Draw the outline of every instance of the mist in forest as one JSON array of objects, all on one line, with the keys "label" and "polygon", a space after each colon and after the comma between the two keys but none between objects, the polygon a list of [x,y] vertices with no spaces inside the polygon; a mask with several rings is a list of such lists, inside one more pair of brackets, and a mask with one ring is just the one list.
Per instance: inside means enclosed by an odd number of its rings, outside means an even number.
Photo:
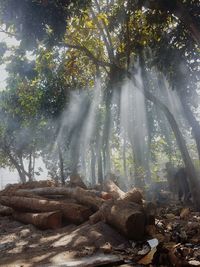
[{"label": "mist in forest", "polygon": [[[151,148],[151,132],[153,127],[158,127],[165,141],[169,143],[169,149],[171,149],[171,153],[176,153],[176,144],[168,122],[162,113],[148,102],[144,96],[144,90],[143,79],[140,66],[137,64],[136,71],[132,74],[134,79],[125,79],[120,85],[120,90],[114,90],[110,98],[109,104],[106,103],[104,88],[100,78],[96,79],[94,87],[83,91],[75,91],[70,94],[70,99],[58,122],[58,132],[49,152],[52,156],[54,162],[58,161],[58,170],[59,168],[59,161],[62,160],[65,179],[74,171],[80,173],[87,184],[94,184],[98,183],[109,174],[115,174],[119,184],[126,190],[134,185],[140,186],[142,184],[149,183],[152,175],[153,157],[150,152]],[[180,128],[184,128],[186,122],[184,118],[179,98],[176,92],[171,89],[164,75],[160,75],[154,70],[148,72],[148,79],[153,82],[152,92],[160,101],[166,105],[174,116]],[[166,154],[160,162],[157,173],[161,180],[165,176],[161,174],[165,163],[168,159]],[[119,145],[117,149],[115,145],[116,141]],[[61,151],[62,158],[59,157]]]},{"label": "mist in forest", "polygon": [[[116,181],[124,190],[128,190],[132,185],[141,186],[150,182],[152,176],[163,179],[163,167],[169,156],[163,154],[158,167],[157,175],[153,169],[156,160],[151,152],[151,146],[157,142],[167,142],[171,154],[176,154],[176,142],[168,122],[162,112],[145,99],[144,92],[144,81],[140,67],[137,61],[133,68],[132,79],[126,78],[118,85],[118,89],[114,88],[109,89],[112,92],[108,100],[105,91],[101,77],[97,77],[93,87],[83,90],[75,90],[71,92],[69,98],[61,115],[56,119],[49,121],[44,136],[51,136],[43,154],[36,156],[35,173],[40,170],[37,175],[34,175],[34,179],[45,179],[48,177],[58,180],[63,176],[63,180],[67,181],[69,175],[75,172],[80,173],[87,184],[93,184],[101,183],[104,177],[108,175],[114,175]],[[179,97],[176,91],[171,89],[164,75],[159,73],[156,69],[150,69],[147,74],[148,79],[151,83],[151,88],[152,92],[160,101],[166,105],[174,116],[179,126],[185,133],[186,139],[190,145],[192,139],[190,135],[190,131],[185,130],[186,121],[184,117]],[[32,130],[22,129],[19,135],[16,146],[18,147],[32,140]],[[19,180],[17,173],[10,173],[10,179],[6,180],[7,183],[16,182]],[[156,140],[152,140],[152,133],[154,126],[160,133]],[[5,186],[4,178],[2,178],[2,186]],[[25,163],[27,169],[29,165]],[[2,173],[2,177],[6,176]]]}]

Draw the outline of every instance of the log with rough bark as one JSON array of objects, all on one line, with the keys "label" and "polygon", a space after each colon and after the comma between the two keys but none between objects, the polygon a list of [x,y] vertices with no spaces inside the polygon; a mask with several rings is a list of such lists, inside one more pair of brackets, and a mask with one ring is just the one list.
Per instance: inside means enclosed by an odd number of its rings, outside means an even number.
[{"label": "log with rough bark", "polygon": [[29,182],[22,184],[18,183],[14,184],[8,184],[4,190],[0,191],[0,195],[10,195],[10,196],[14,195],[17,190],[22,189],[31,189],[41,187],[39,188],[46,187],[51,187],[58,186],[58,185],[55,181],[51,180],[45,180],[41,181],[35,181]]},{"label": "log with rough bark", "polygon": [[89,193],[95,197],[96,196],[101,198],[105,200],[108,200],[113,198],[111,194],[107,192],[103,191],[100,191],[92,189],[93,190],[89,190]]},{"label": "log with rough bark", "polygon": [[98,211],[93,214],[89,217],[89,220],[90,224],[95,224],[100,221],[101,221],[103,216],[102,215],[101,211],[98,210]]},{"label": "log with rough bark", "polygon": [[121,198],[124,196],[125,192],[120,189],[112,180],[105,180],[103,184],[103,189],[111,194],[113,197],[114,198],[116,199]]},{"label": "log with rough bark", "polygon": [[12,215],[13,211],[13,209],[5,206],[0,205],[0,216],[7,216]]},{"label": "log with rough bark", "polygon": [[100,198],[101,197],[96,196],[94,192],[89,190],[83,190],[85,189],[79,187],[73,188],[56,187],[52,188],[47,187],[45,188],[37,188],[29,190],[19,190],[18,192],[21,194],[25,193],[29,193],[42,196],[53,195],[64,195],[69,198],[75,199],[78,202],[82,204],[92,208],[94,210],[98,210],[100,206],[104,203],[104,199]]},{"label": "log with rough bark", "polygon": [[67,203],[67,204],[60,201],[46,200],[25,197],[13,196],[14,197],[1,196],[0,198],[0,202],[1,204],[6,206],[11,207],[20,211],[29,211],[48,212],[58,210],[62,211],[63,216],[69,221],[78,224],[83,222],[87,220],[92,213],[90,209],[84,206],[78,204],[72,203]]},{"label": "log with rough bark", "polygon": [[[32,193],[27,190],[29,189],[19,189],[21,190],[17,190],[13,195],[18,196],[31,198],[42,199],[47,199],[43,197]],[[29,190],[33,190],[35,189],[31,189]],[[24,192],[22,191],[25,190]]]},{"label": "log with rough bark", "polygon": [[142,204],[143,202],[143,197],[141,192],[142,191],[136,188],[133,188],[131,189],[127,192],[126,193],[119,188],[114,182],[110,180],[106,180],[104,183],[104,189],[108,191],[113,197],[115,199],[119,199],[128,201],[133,202],[138,204]]},{"label": "log with rough bark", "polygon": [[27,224],[31,224],[41,229],[56,229],[61,227],[62,225],[62,212],[60,211],[55,211],[51,212],[35,213],[31,213],[15,212],[13,213],[13,217],[14,219],[22,222]]},{"label": "log with rough bark", "polygon": [[[123,234],[130,239],[139,240],[143,238],[145,230],[146,218],[145,213],[141,205],[140,205],[122,200],[118,200],[116,201],[108,201],[103,204],[100,209],[100,211],[101,215],[105,222],[106,222],[117,229]],[[97,219],[99,215],[97,212]]]},{"label": "log with rough bark", "polygon": [[120,199],[127,201],[132,202],[139,204],[141,204],[142,206],[143,202],[143,196],[141,190],[140,190],[136,188],[133,188],[128,191],[129,192],[124,193],[124,194]]}]

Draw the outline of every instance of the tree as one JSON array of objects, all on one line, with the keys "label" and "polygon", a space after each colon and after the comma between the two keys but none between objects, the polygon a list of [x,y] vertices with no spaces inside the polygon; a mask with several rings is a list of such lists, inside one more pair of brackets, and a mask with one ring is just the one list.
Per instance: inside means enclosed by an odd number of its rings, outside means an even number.
[{"label": "tree", "polygon": [[7,1],[1,0],[0,10],[1,22],[6,25],[5,31],[16,36],[21,42],[22,40],[22,45],[27,48],[32,48],[36,46],[38,42],[44,41],[56,44],[56,42],[60,40],[65,32],[66,27],[67,23],[67,19],[71,17],[75,13],[79,14],[79,9],[84,7],[90,2],[86,0],[61,0],[57,1],[49,0],[51,1],[41,0],[43,1],[37,0],[36,1],[16,0],[18,1],[12,0]]},{"label": "tree", "polygon": [[[137,90],[143,93],[147,107],[153,115],[151,102],[163,112],[172,129],[188,172],[191,176],[190,185],[197,187],[197,176],[184,139],[173,114],[163,100],[165,87],[160,92],[161,100],[154,93],[151,72],[153,68],[166,76],[172,88],[175,88],[181,97],[188,92],[188,84],[183,87],[176,78],[182,77],[179,68],[182,62],[184,67],[191,67],[192,61],[196,59],[197,46],[199,41],[197,26],[199,22],[197,15],[198,5],[197,1],[163,1],[100,1],[94,0],[88,8],[80,11],[81,16],[75,15],[68,19],[66,31],[57,31],[60,35],[58,39],[54,37],[54,46],[45,45],[38,58],[37,67],[39,71],[37,84],[41,89],[46,90],[46,96],[42,99],[41,104],[46,102],[48,108],[52,107],[55,117],[63,113],[63,104],[60,97],[65,90],[80,87],[85,89],[88,84],[94,85],[96,75],[101,77],[103,96],[102,106],[104,110],[99,135],[93,130],[88,139],[90,160],[94,166],[95,159],[100,159],[98,169],[102,169],[100,165],[103,162],[105,172],[110,171],[112,163],[113,142],[119,148],[118,140],[122,137],[119,127],[120,99],[123,94],[123,88],[124,80],[128,78],[133,90]],[[85,126],[90,117],[91,109],[95,94],[90,97],[80,93],[79,112],[76,119],[69,128],[66,123],[60,123],[54,132],[56,141],[66,140],[65,144],[60,146],[70,152],[73,162],[71,169],[76,171],[80,158],[80,151],[82,144],[82,137],[85,133]],[[145,168],[148,170],[149,160],[148,153],[144,152],[144,145],[150,148],[151,142],[147,133],[139,135],[143,145],[142,149],[134,138],[135,132],[129,129],[128,138],[128,145],[133,154],[135,169]],[[46,32],[49,38],[56,27],[52,27],[52,21],[47,21],[48,28]],[[5,23],[14,25],[15,31],[19,32],[18,22],[8,19]],[[65,100],[69,103],[66,115],[70,116],[70,104],[71,100],[67,91]],[[193,83],[197,84],[196,76],[198,72],[194,66],[190,73],[194,76]],[[196,190],[192,191],[197,207],[200,203]],[[136,117],[135,121],[129,118],[129,123],[136,122],[140,116],[134,115],[130,109],[131,115]],[[55,10],[65,9],[65,5],[60,6],[55,2]],[[44,34],[38,37],[34,34],[33,38],[45,41]],[[46,12],[50,11],[52,2],[50,0]],[[155,134],[160,134],[158,128],[154,127]],[[44,32],[43,24],[39,23],[39,27]],[[143,122],[144,127],[149,128],[147,122]],[[98,123],[93,123],[92,127],[96,129]],[[126,169],[125,162],[126,153],[124,153],[124,169]],[[190,85],[190,93],[195,92]],[[92,173],[95,173],[97,168],[92,168]],[[26,34],[21,40],[26,40]],[[137,65],[138,57],[141,61]],[[187,6],[190,11],[185,11]],[[55,91],[60,93],[55,96]],[[188,101],[190,106],[193,101]],[[96,141],[98,135],[100,141]],[[60,156],[60,162],[64,161]],[[61,170],[64,164],[60,164]],[[42,8],[43,1],[39,6]],[[191,100],[194,98],[191,93]]]}]

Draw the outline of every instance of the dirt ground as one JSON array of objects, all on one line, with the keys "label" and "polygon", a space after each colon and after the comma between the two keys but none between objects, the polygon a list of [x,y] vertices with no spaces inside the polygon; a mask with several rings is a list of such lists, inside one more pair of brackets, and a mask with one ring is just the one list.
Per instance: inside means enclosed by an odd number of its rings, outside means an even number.
[{"label": "dirt ground", "polygon": [[103,252],[103,246],[108,243],[114,247],[123,244],[128,246],[127,240],[115,232],[112,228],[101,222],[91,227],[90,225],[86,223],[80,226],[69,225],[58,230],[51,230],[41,231],[30,225],[24,225],[8,217],[0,217],[0,266],[21,266],[25,267],[36,266],[45,266],[49,264],[49,266],[57,266],[73,259],[91,255],[98,252],[98,253]]},{"label": "dirt ground", "polygon": [[[14,220],[10,217],[0,217],[0,266],[24,267],[45,266],[57,266],[68,267],[72,266],[76,267],[83,266],[102,266],[106,263],[113,262],[106,266],[189,266],[200,266],[200,213],[192,211],[191,209],[171,204],[167,206],[159,208],[156,220],[156,225],[147,229],[149,236],[140,242],[136,242],[126,239],[109,226],[102,221],[92,226],[86,223],[79,226],[69,225],[57,230],[51,230],[41,231],[30,225],[25,225]],[[120,265],[120,262],[126,264],[127,265]],[[147,240],[152,240],[149,244]]]}]

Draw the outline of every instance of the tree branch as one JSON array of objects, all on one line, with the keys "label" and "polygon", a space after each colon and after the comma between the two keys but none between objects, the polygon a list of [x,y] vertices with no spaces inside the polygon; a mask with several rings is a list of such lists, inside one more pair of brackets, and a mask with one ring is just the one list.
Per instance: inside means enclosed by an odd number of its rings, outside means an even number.
[{"label": "tree branch", "polygon": [[[104,20],[102,19],[101,18],[102,24],[103,26],[107,35],[108,40],[110,44],[110,48],[113,58],[114,56],[113,46],[111,38],[110,33],[106,24]],[[94,0],[94,1],[99,13],[101,13],[101,9],[99,4],[97,0]]]},{"label": "tree branch", "polygon": [[100,60],[93,55],[92,52],[89,51],[86,47],[79,45],[75,45],[67,43],[64,43],[64,46],[69,48],[76,49],[83,52],[92,60],[95,65],[105,67],[110,67],[114,64],[111,64],[111,63]]},{"label": "tree branch", "polygon": [[106,47],[109,57],[111,62],[114,62],[114,56],[111,46],[108,41],[103,29],[102,28],[99,22],[97,17],[92,8],[90,8],[91,13],[94,20],[100,32]]}]

